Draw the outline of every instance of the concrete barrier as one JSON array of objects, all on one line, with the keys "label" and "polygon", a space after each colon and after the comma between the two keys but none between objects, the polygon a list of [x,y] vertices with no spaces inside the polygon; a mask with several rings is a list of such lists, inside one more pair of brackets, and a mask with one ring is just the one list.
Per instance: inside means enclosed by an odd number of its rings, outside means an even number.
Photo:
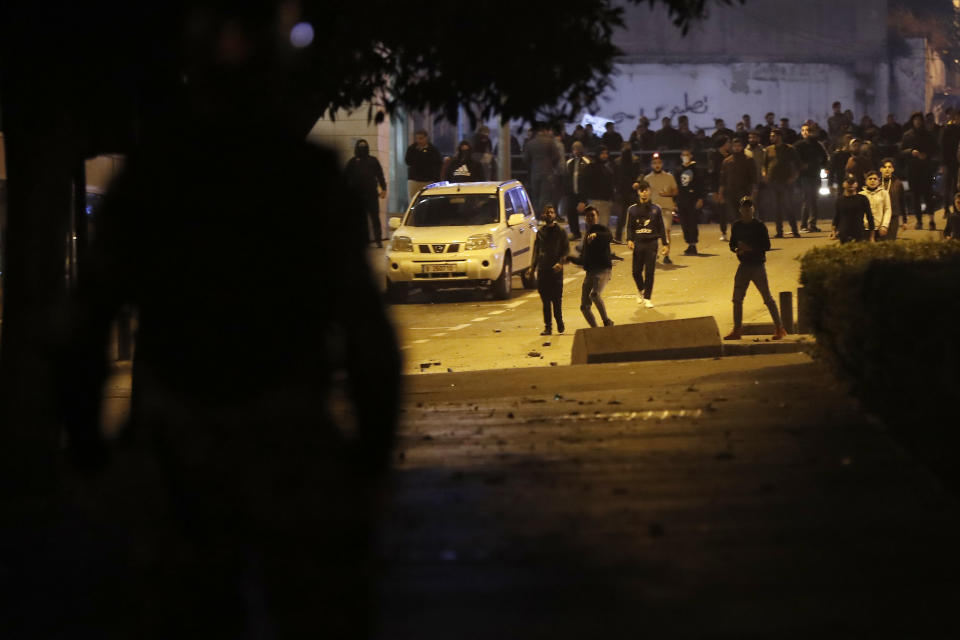
[{"label": "concrete barrier", "polygon": [[722,356],[722,343],[716,320],[712,316],[682,319],[582,329],[576,331],[573,343],[571,364],[584,364],[672,359],[716,357]]}]

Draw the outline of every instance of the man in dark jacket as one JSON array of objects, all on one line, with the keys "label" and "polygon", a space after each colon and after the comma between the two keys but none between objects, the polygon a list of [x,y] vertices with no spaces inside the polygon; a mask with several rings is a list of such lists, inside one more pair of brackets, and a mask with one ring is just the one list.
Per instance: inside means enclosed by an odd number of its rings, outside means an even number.
[{"label": "man in dark jacket", "polygon": [[667,149],[671,150],[680,147],[679,133],[671,124],[671,118],[665,117],[661,121],[662,125],[661,129],[656,132],[655,137],[655,143],[657,148],[661,150]]},{"label": "man in dark jacket", "polygon": [[637,186],[638,202],[629,208],[627,227],[628,246],[633,252],[632,272],[638,291],[638,302],[646,308],[654,308],[651,300],[654,281],[655,266],[660,243],[664,246],[663,252],[665,256],[669,255],[669,237],[666,232],[660,207],[651,202],[651,185],[645,181],[640,181]]},{"label": "man in dark jacket", "polygon": [[630,135],[629,140],[631,147],[634,151],[651,150],[656,149],[655,133],[649,129],[649,120],[645,117],[641,116],[635,129]]},{"label": "man in dark jacket", "polygon": [[532,262],[536,270],[538,290],[543,306],[544,329],[541,335],[552,335],[551,319],[551,310],[556,323],[558,333],[562,334],[565,330],[562,315],[563,264],[569,252],[569,242],[565,232],[556,222],[557,215],[554,205],[546,204],[542,214],[544,223],[538,231],[534,244]]},{"label": "man in dark jacket", "polygon": [[799,174],[799,160],[795,149],[783,141],[782,132],[775,128],[770,133],[772,144],[765,149],[764,181],[770,188],[775,211],[777,238],[783,238],[783,221],[785,215],[790,225],[793,237],[800,237],[793,200],[793,192],[795,181]]},{"label": "man in dark jacket", "polygon": [[436,147],[429,142],[427,132],[422,129],[415,132],[414,136],[415,142],[408,147],[405,156],[405,162],[408,167],[408,198],[412,198],[417,192],[428,184],[439,180],[442,166],[442,156]]},{"label": "man in dark jacket", "polygon": [[621,242],[626,221],[628,208],[636,202],[636,193],[633,189],[633,185],[640,170],[640,163],[634,156],[629,142],[623,142],[620,157],[614,162],[614,179],[617,219],[616,241]]},{"label": "man in dark jacket", "polygon": [[809,124],[804,124],[801,128],[802,139],[795,147],[800,163],[800,171],[799,180],[801,192],[801,230],[816,232],[821,230],[817,227],[818,209],[818,199],[821,180],[820,173],[827,163],[827,154],[823,147],[815,138]]},{"label": "man in dark jacket", "polygon": [[756,166],[752,158],[748,158],[744,152],[742,142],[735,138],[731,143],[732,152],[722,163],[719,173],[718,198],[721,204],[720,215],[721,240],[726,241],[727,225],[728,219],[731,223],[738,218],[738,202],[745,196],[752,195],[756,185]]},{"label": "man in dark jacket", "polygon": [[856,176],[849,174],[842,184],[843,191],[836,201],[836,206],[831,237],[839,238],[841,244],[851,241],[865,241],[874,242],[874,235],[875,225],[869,199],[864,195],[858,192],[859,186]]},{"label": "man in dark jacket", "polygon": [[775,329],[772,340],[781,340],[786,334],[776,303],[770,292],[765,266],[765,253],[770,250],[770,240],[768,231],[764,223],[754,217],[755,209],[752,198],[745,196],[738,201],[739,219],[732,224],[729,246],[731,250],[736,253],[740,263],[734,279],[733,306],[734,327],[730,334],[724,337],[725,340],[739,340],[742,336],[743,302],[750,283],[754,283],[770,313]]},{"label": "man in dark jacket", "polygon": [[958,160],[958,147],[960,147],[960,112],[951,111],[949,120],[941,130],[940,137],[941,160],[943,167],[943,192],[944,212],[945,216],[949,215],[954,200],[953,196],[957,189],[958,168],[960,164]]},{"label": "man in dark jacket", "polygon": [[613,163],[610,158],[609,152],[605,146],[601,145],[589,169],[589,179],[588,192],[590,203],[597,209],[599,217],[599,223],[605,227],[609,227],[614,195],[615,184]]},{"label": "man in dark jacket", "polygon": [[910,206],[917,220],[916,229],[923,229],[922,220],[923,211],[922,204],[926,204],[926,212],[930,215],[929,226],[931,230],[935,230],[932,180],[933,182],[933,157],[937,150],[936,141],[925,125],[923,114],[916,111],[911,117],[912,128],[903,135],[900,147],[900,154],[907,162],[906,178],[909,184]]},{"label": "man in dark jacket", "polygon": [[697,255],[698,231],[698,223],[705,193],[704,180],[702,173],[693,159],[693,155],[691,149],[683,149],[681,153],[681,165],[674,170],[674,176],[679,189],[676,198],[677,211],[680,221],[684,239],[688,246],[684,253],[686,255]]},{"label": "man in dark jacket", "polygon": [[591,328],[598,325],[592,311],[592,305],[596,306],[604,326],[611,326],[615,323],[607,316],[605,305],[601,296],[603,289],[610,280],[612,268],[612,259],[610,247],[612,235],[608,228],[598,223],[598,215],[595,207],[589,206],[583,211],[586,227],[579,257],[570,257],[569,261],[582,266],[586,272],[582,288],[580,309]]},{"label": "man in dark jacket", "polygon": [[623,138],[616,130],[613,122],[607,122],[605,125],[605,131],[600,140],[601,144],[609,150],[616,150],[620,148],[623,142]]},{"label": "man in dark jacket", "polygon": [[381,165],[376,157],[370,155],[368,142],[364,139],[359,139],[355,146],[355,156],[348,161],[345,170],[345,178],[347,186],[357,194],[369,219],[372,232],[368,227],[368,242],[376,242],[377,247],[382,247],[382,229],[378,199],[385,199],[387,187]]}]

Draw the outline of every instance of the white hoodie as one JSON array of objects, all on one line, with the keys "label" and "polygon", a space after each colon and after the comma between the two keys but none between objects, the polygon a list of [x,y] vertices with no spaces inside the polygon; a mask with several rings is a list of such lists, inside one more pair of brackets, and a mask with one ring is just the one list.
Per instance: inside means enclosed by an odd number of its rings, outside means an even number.
[{"label": "white hoodie", "polygon": [[875,228],[879,230],[881,228],[888,228],[890,224],[892,211],[889,193],[884,189],[879,187],[872,191],[866,188],[861,190],[860,194],[865,195],[869,200]]}]

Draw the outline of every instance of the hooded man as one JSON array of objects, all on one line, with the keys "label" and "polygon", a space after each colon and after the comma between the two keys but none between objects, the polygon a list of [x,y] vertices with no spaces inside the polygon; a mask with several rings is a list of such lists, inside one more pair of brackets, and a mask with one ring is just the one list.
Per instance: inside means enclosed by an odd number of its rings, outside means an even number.
[{"label": "hooded man", "polygon": [[356,142],[354,157],[349,160],[345,168],[345,177],[347,186],[355,192],[361,199],[363,208],[369,217],[372,235],[368,227],[368,242],[376,242],[377,247],[382,247],[382,229],[378,199],[385,199],[387,191],[387,187],[382,168],[379,161],[375,156],[371,156],[368,143],[365,139],[360,139]]},{"label": "hooded man", "polygon": [[483,166],[474,159],[472,149],[470,142],[466,140],[462,140],[458,146],[458,153],[447,163],[447,180],[456,183],[483,181],[485,179]]},{"label": "hooded man", "polygon": [[746,157],[741,140],[734,139],[731,144],[732,153],[724,159],[721,165],[719,175],[718,194],[721,205],[720,224],[722,241],[726,241],[727,224],[736,221],[739,217],[739,202],[743,197],[752,195],[756,186],[756,166],[752,158]]}]

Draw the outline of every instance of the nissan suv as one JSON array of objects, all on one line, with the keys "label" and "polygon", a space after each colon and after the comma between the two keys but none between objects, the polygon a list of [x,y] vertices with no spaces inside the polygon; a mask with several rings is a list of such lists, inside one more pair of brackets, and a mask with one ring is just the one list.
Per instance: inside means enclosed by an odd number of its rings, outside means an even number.
[{"label": "nissan suv", "polygon": [[476,286],[489,288],[496,299],[510,298],[513,275],[520,275],[525,288],[534,288],[535,282],[531,261],[537,227],[529,197],[519,181],[511,180],[506,182],[434,183],[426,186],[415,195],[403,217],[391,217],[388,223],[393,232],[386,256],[387,295],[394,301],[403,300],[411,287]]}]

